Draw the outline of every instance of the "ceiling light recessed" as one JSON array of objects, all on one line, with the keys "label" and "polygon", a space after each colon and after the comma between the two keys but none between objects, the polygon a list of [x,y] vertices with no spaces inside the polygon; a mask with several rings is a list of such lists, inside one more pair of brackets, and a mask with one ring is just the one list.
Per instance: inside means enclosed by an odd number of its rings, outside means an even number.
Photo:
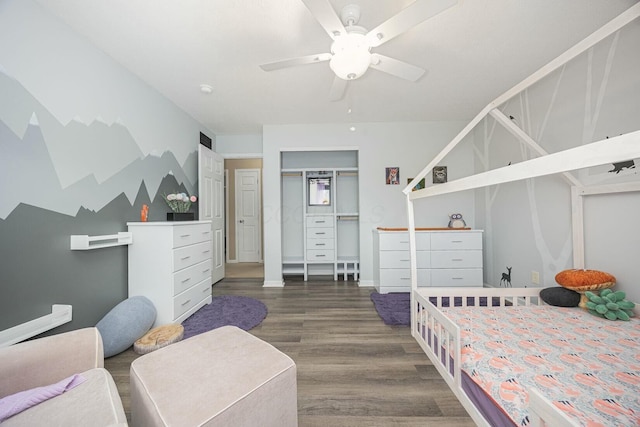
[{"label": "ceiling light recessed", "polygon": [[201,84],[200,87],[200,91],[205,94],[211,94],[213,91],[213,87],[207,84]]},{"label": "ceiling light recessed", "polygon": [[356,127],[355,126],[352,126],[348,129],[352,132],[355,132],[356,131]]}]

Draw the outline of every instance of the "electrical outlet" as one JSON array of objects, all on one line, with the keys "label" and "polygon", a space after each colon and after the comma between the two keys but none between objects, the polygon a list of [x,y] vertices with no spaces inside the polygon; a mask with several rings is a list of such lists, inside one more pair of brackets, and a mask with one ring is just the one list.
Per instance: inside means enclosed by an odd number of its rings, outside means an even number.
[{"label": "electrical outlet", "polygon": [[536,285],[540,284],[540,281],[539,272],[535,271],[531,271],[531,280],[532,284],[536,284]]}]

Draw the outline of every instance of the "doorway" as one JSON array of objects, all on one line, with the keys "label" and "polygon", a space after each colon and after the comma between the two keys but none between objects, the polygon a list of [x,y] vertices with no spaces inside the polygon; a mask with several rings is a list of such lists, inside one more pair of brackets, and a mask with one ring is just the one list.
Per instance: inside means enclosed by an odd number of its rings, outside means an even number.
[{"label": "doorway", "polygon": [[239,264],[235,270],[245,268],[255,268],[256,263],[262,268],[264,246],[262,224],[262,158],[254,159],[226,159],[224,164],[227,181],[226,185],[227,229],[226,256],[227,265]]}]

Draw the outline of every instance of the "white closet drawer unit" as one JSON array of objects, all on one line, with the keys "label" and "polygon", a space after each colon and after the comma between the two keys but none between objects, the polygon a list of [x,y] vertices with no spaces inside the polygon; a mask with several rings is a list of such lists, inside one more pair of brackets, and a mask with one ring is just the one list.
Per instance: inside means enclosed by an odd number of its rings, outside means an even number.
[{"label": "white closet drawer unit", "polygon": [[482,268],[482,250],[469,250],[465,251],[461,250],[454,250],[450,251],[430,251],[432,263],[431,266],[434,268]]},{"label": "white closet drawer unit", "polygon": [[307,252],[307,261],[316,261],[333,262],[335,253],[334,250],[312,250],[308,249]]},{"label": "white closet drawer unit", "polygon": [[174,273],[174,295],[177,295],[187,289],[211,276],[211,265],[210,260],[206,260],[195,265],[186,268]]},{"label": "white closet drawer unit", "polygon": [[483,272],[481,268],[477,268],[473,269],[431,269],[431,286],[438,287],[457,287],[482,286],[483,280]]},{"label": "white closet drawer unit", "polygon": [[324,249],[328,249],[333,250],[334,248],[334,239],[307,239],[307,249],[317,249],[321,250]]},{"label": "white closet drawer unit", "polygon": [[306,224],[307,228],[318,227],[328,227],[333,228],[333,215],[314,215],[306,217]]},{"label": "white closet drawer unit", "polygon": [[188,222],[136,222],[127,224],[135,242],[128,248],[129,268],[129,296],[141,295],[150,299],[156,308],[155,326],[171,323],[180,323],[204,305],[211,302],[211,292],[212,254],[213,246],[210,221],[190,221]]},{"label": "white closet drawer unit", "polygon": [[334,239],[334,228],[324,227],[312,227],[307,229],[307,239]]}]

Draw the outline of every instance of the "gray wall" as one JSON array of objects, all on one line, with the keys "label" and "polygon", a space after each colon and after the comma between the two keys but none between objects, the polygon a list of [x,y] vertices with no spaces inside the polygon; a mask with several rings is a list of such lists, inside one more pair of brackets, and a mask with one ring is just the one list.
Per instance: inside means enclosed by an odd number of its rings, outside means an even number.
[{"label": "gray wall", "polygon": [[197,149],[200,131],[213,138],[213,134],[146,84],[49,15],[33,2],[9,0],[0,4],[0,159],[0,267],[3,272],[0,282],[0,329],[5,329],[49,313],[53,304],[73,304],[73,321],[58,328],[55,332],[93,325],[116,304],[127,297],[127,250],[125,246],[87,251],[70,251],[69,236],[73,234],[103,235],[126,230],[126,221],[139,221],[141,204],[150,204],[150,220],[165,220],[168,208],[161,198],[162,194],[181,190],[193,195],[197,189]]},{"label": "gray wall", "polygon": [[[640,27],[637,20],[499,108],[511,117],[548,152],[555,152],[636,130],[640,127],[640,57],[636,45],[640,37]],[[531,271],[540,272],[541,287],[556,286],[555,275],[562,270],[573,267],[570,185],[560,177],[554,176],[496,186],[476,191],[477,226],[486,229],[485,282],[497,286],[507,266],[512,267],[511,277],[513,287],[532,286]],[[640,226],[636,220],[640,206],[640,192],[614,196],[590,196],[585,208],[586,268],[606,270],[618,278],[617,289],[626,291],[630,299],[640,301],[640,274],[634,262],[640,252]],[[477,171],[489,170],[537,157],[488,117],[475,130],[475,162]],[[608,184],[639,180],[640,166],[613,174],[613,164],[579,171],[574,174],[584,184]]]}]

